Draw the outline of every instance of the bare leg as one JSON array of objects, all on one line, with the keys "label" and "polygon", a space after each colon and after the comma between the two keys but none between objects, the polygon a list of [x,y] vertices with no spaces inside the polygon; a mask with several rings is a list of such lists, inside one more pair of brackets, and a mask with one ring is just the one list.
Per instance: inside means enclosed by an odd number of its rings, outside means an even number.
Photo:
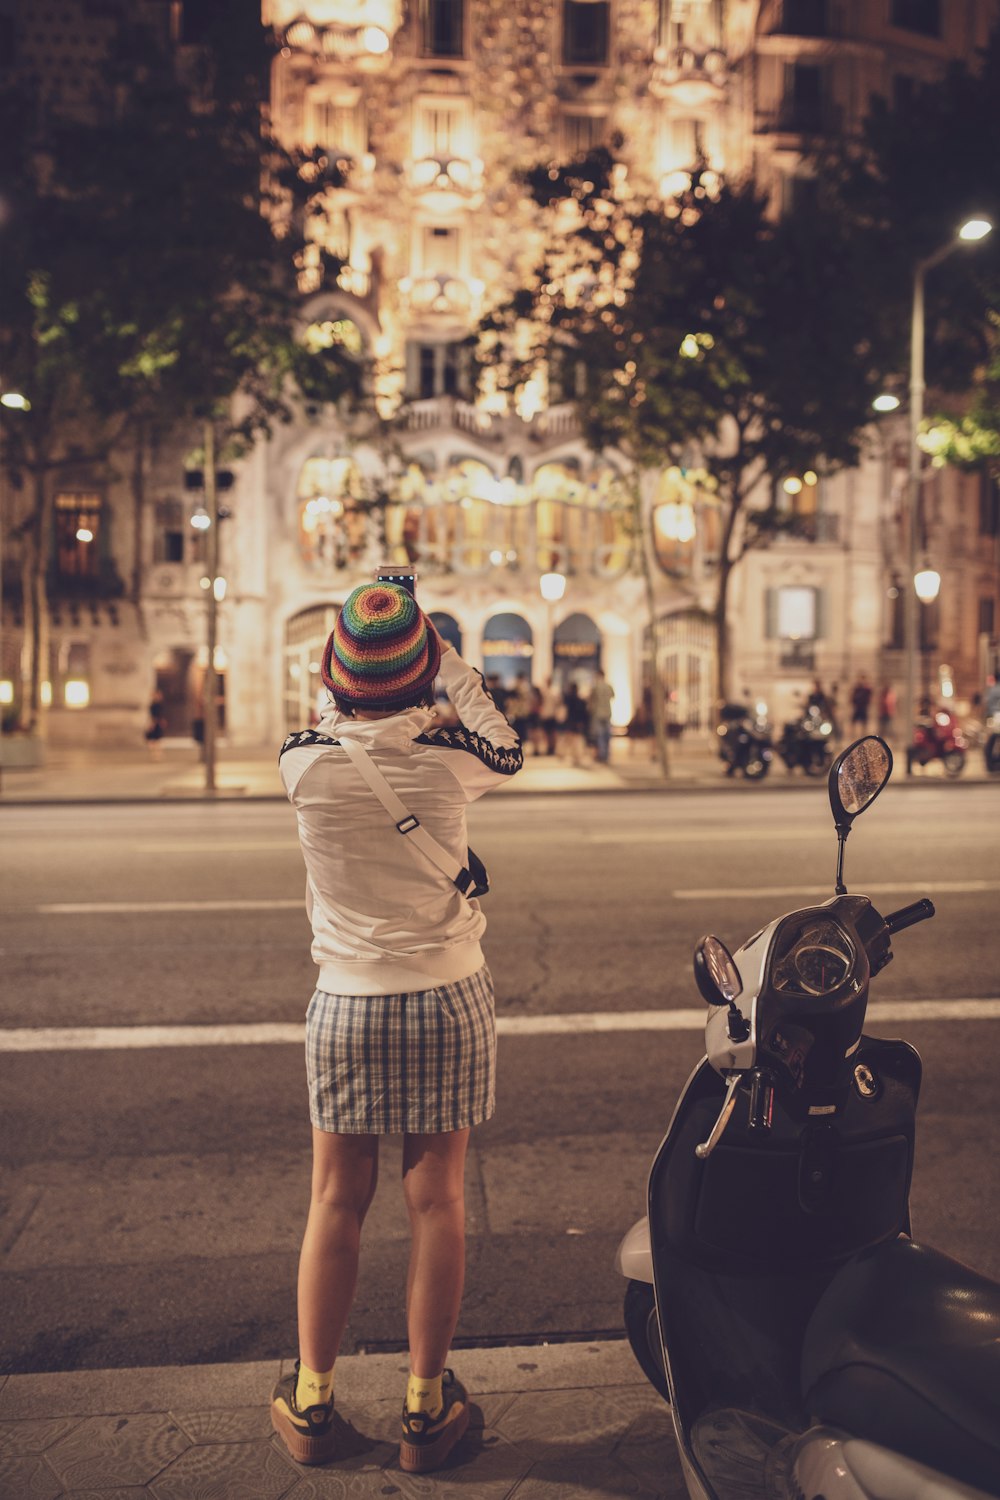
[{"label": "bare leg", "polygon": [[404,1139],[403,1185],[411,1226],[411,1249],[407,1285],[407,1314],[411,1372],[420,1378],[434,1377],[442,1373],[458,1319],[464,1282],[465,1252],[464,1171],[469,1129],[431,1134],[407,1134]]},{"label": "bare leg", "polygon": [[313,1129],[313,1166],[311,1203],[300,1256],[298,1282],[299,1353],[303,1364],[318,1372],[333,1368],[350,1310],[357,1278],[361,1228],[376,1189],[378,1166],[378,1136],[368,1135],[340,1135]]}]

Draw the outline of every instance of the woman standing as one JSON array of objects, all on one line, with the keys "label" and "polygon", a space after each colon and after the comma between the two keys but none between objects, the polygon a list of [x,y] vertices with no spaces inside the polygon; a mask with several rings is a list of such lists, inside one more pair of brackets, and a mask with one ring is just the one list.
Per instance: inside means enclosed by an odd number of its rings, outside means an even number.
[{"label": "woman standing", "polygon": [[[376,1188],[379,1137],[403,1135],[403,1189],[412,1230],[406,1304],[411,1372],[403,1405],[400,1462],[405,1470],[425,1472],[442,1464],[469,1424],[468,1396],[445,1362],[459,1314],[464,1278],[464,1167],[470,1127],[490,1117],[494,1109],[495,1036],[492,981],[479,943],[486,923],[478,905],[405,837],[343,747],[349,741],[362,749],[415,819],[462,867],[468,863],[466,805],[521,768],[521,743],[474,672],[442,638],[405,589],[379,583],[358,588],[348,597],[324,652],[321,675],[334,701],[315,729],[288,737],[280,757],[281,776],[296,813],[307,874],[307,901],[320,980],[307,1011],[306,1055],[313,1143],[312,1199],[300,1257],[298,1285],[299,1362],[273,1391],[271,1422],[297,1462],[322,1464],[335,1456],[333,1369],[355,1289],[362,1224]],[[433,684],[438,675],[461,722],[452,729],[434,727]]]}]

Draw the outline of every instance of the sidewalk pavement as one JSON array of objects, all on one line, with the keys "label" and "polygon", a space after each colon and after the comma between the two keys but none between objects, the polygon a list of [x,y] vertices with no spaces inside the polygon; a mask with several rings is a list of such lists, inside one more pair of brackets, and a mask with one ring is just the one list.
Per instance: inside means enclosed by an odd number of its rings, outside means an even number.
[{"label": "sidewalk pavement", "polygon": [[[145,747],[107,749],[97,746],[47,749],[45,765],[35,768],[5,767],[0,774],[0,807],[6,804],[203,801],[211,796],[205,791],[205,771],[194,743],[179,740],[162,742],[161,759],[153,760]],[[751,783],[738,776],[727,780],[717,754],[714,736],[701,734],[669,742],[670,776],[664,780],[653,760],[648,741],[613,740],[609,765],[575,764],[559,756],[526,755],[523,771],[500,789],[501,794],[653,791],[672,792],[711,789],[737,790],[825,788],[825,777],[807,777],[798,769],[791,775],[777,758],[765,780]],[[215,797],[221,800],[285,800],[277,769],[277,747],[270,746],[250,749],[221,746],[217,764]],[[918,769],[912,778],[906,778],[902,751],[897,751],[896,784],[939,784],[944,778],[940,763]],[[989,781],[980,753],[971,753],[962,776],[949,784],[958,785]]]},{"label": "sidewalk pavement", "polygon": [[429,1476],[403,1474],[398,1465],[399,1414],[407,1369],[404,1355],[352,1355],[338,1360],[336,1386],[340,1457],[323,1467],[299,1468],[270,1430],[269,1393],[288,1362],[0,1376],[0,1500],[317,1500],[399,1496],[403,1500],[459,1494],[469,1500],[618,1500],[683,1500],[686,1496],[667,1407],[646,1383],[626,1343],[605,1341],[455,1352],[452,1362],[471,1395],[471,1427],[442,1469]]}]

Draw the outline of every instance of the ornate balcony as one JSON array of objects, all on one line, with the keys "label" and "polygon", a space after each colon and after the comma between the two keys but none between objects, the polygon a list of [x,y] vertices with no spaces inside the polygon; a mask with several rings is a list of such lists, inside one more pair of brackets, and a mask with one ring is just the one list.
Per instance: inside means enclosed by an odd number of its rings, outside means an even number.
[{"label": "ornate balcony", "polygon": [[461,208],[477,207],[482,199],[484,164],[480,158],[466,159],[462,157],[438,158],[428,156],[413,162],[410,170],[412,186],[420,196],[421,206],[433,214],[445,217]]},{"label": "ornate balcony", "polygon": [[406,277],[398,283],[405,315],[414,318],[446,318],[466,321],[478,316],[480,303],[485,290],[484,283],[477,279],[450,273]]},{"label": "ornate balcony", "polygon": [[393,41],[402,21],[402,0],[264,0],[263,17],[265,24],[272,27],[283,45],[295,52],[344,64],[353,64],[370,70],[384,65],[390,60]]},{"label": "ornate balcony", "polygon": [[658,46],[654,53],[649,87],[652,94],[659,98],[667,98],[685,109],[696,109],[722,100],[727,82],[728,63],[725,53],[715,46],[696,47],[684,45],[670,48]]}]

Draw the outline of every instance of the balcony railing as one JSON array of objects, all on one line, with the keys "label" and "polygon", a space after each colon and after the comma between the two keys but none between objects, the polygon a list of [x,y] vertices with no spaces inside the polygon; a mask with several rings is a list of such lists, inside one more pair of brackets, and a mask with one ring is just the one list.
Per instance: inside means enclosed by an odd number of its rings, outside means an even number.
[{"label": "balcony railing", "polygon": [[842,8],[833,6],[826,0],[774,0],[764,24],[764,34],[809,38],[831,38],[844,36],[846,32]]},{"label": "balcony railing", "polygon": [[787,670],[800,670],[812,672],[815,668],[816,653],[814,641],[783,641],[780,646],[779,657],[779,668]]},{"label": "balcony railing", "polygon": [[790,533],[792,537],[814,543],[840,543],[840,515],[835,513],[818,512],[820,513],[798,516]]},{"label": "balcony railing", "polygon": [[843,112],[840,106],[830,101],[798,101],[791,99],[783,101],[773,109],[757,111],[755,129],[757,134],[827,135],[840,133],[842,125]]}]

